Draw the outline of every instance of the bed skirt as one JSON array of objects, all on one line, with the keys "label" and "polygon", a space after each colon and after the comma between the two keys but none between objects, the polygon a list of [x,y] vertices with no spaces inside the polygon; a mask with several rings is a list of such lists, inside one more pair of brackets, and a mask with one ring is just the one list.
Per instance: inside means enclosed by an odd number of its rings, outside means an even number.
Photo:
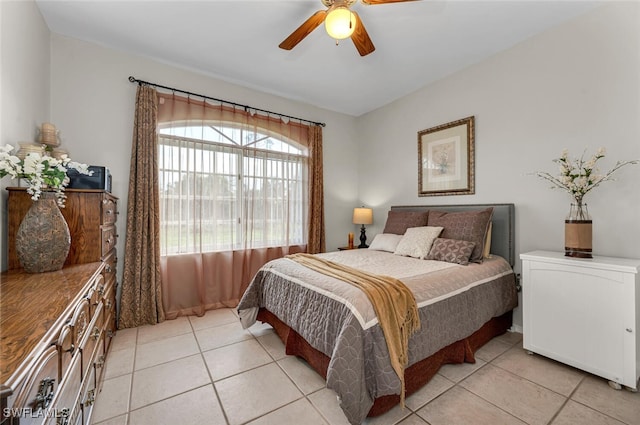
[{"label": "bed skirt", "polygon": [[[406,396],[410,395],[422,387],[435,375],[442,365],[454,363],[475,363],[474,353],[481,347],[493,338],[506,332],[512,326],[512,310],[500,316],[495,317],[488,321],[478,330],[466,338],[450,344],[427,358],[412,365],[405,370]],[[319,374],[326,380],[326,376],[330,358],[314,348],[295,331],[266,309],[260,308],[256,320],[270,324],[285,345],[285,351],[287,355],[295,355],[304,359]],[[400,395],[387,395],[376,398],[367,416],[376,416],[381,415],[400,403]]]}]

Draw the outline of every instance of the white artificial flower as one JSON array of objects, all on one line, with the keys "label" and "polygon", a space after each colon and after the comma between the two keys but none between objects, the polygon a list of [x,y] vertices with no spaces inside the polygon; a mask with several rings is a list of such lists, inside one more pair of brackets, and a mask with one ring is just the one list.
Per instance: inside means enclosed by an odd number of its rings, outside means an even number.
[{"label": "white artificial flower", "polygon": [[17,178],[27,180],[28,184],[27,191],[31,196],[33,200],[39,200],[44,186],[55,191],[58,204],[63,208],[66,196],[63,192],[69,183],[69,179],[67,175],[67,171],[72,168],[83,174],[93,174],[88,171],[88,165],[72,161],[66,154],[62,155],[60,159],[51,157],[47,154],[42,155],[38,153],[30,153],[22,160],[16,156],[9,153],[13,151],[14,147],[8,144],[4,146],[0,146],[0,178],[9,176],[13,179]]}]

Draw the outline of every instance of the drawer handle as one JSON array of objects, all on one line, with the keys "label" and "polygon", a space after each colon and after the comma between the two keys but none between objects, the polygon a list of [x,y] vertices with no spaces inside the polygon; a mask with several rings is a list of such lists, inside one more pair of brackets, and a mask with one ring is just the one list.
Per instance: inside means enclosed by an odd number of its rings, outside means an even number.
[{"label": "drawer handle", "polygon": [[113,214],[113,210],[108,210],[107,209],[106,214],[109,215]]},{"label": "drawer handle", "polygon": [[87,407],[93,405],[95,401],[95,389],[92,389],[88,391],[87,398],[84,403],[84,406]]},{"label": "drawer handle", "polygon": [[108,237],[110,238],[107,238],[106,242],[108,242],[106,243],[110,245],[112,244],[114,239],[112,237]]},{"label": "drawer handle", "polygon": [[54,387],[55,379],[48,377],[41,380],[39,386],[38,392],[35,397],[35,405],[36,409],[43,409],[48,407],[54,396]]},{"label": "drawer handle", "polygon": [[109,311],[110,310],[111,310],[112,305],[112,301],[109,299],[108,301],[107,299],[106,306]]},{"label": "drawer handle", "polygon": [[115,336],[115,332],[112,330],[108,330],[107,333],[107,337],[109,338],[113,338]]},{"label": "drawer handle", "polygon": [[626,328],[626,330],[627,332],[631,333],[634,331],[630,328]]},{"label": "drawer handle", "polygon": [[55,416],[57,417],[56,424],[59,425],[68,425],[69,423],[70,408],[64,408]]},{"label": "drawer handle", "polygon": [[95,328],[94,326],[93,333],[91,335],[93,338],[97,340],[99,338],[100,334],[100,329],[96,326]]},{"label": "drawer handle", "polygon": [[112,267],[108,264],[105,267],[105,271],[108,273],[112,273],[113,271]]},{"label": "drawer handle", "polygon": [[106,285],[102,284],[98,287],[98,292],[100,296],[103,296],[105,292],[105,286]]}]

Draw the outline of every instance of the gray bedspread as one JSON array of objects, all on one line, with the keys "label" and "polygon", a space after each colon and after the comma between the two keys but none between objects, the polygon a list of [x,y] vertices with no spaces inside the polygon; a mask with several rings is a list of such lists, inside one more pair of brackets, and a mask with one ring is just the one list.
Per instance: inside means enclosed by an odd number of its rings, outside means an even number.
[{"label": "gray bedspread", "polygon": [[[400,393],[401,384],[389,361],[387,346],[369,300],[363,292],[349,284],[317,273],[289,259],[283,258],[270,262],[259,270],[241,300],[238,309],[244,328],[254,323],[259,308],[264,307],[297,332],[313,347],[331,358],[327,373],[327,386],[338,394],[343,411],[351,424],[362,424],[376,397]],[[399,256],[385,252],[369,250],[352,250],[322,254],[322,257],[370,272],[391,276],[399,279],[413,291],[419,308],[421,328],[409,341],[409,366],[433,354],[442,348],[471,334],[492,318],[512,310],[517,304],[513,270],[504,259],[497,257],[485,260],[483,264],[472,264],[465,266]]]}]

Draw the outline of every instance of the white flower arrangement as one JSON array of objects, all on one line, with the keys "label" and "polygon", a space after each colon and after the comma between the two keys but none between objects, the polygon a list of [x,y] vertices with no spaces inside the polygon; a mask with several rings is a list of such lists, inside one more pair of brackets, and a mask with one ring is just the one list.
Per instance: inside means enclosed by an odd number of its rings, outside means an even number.
[{"label": "white flower arrangement", "polygon": [[11,154],[14,147],[8,144],[0,148],[0,178],[9,176],[13,179],[25,179],[28,183],[27,191],[35,202],[40,198],[43,187],[47,187],[55,190],[55,195],[57,199],[57,203],[60,207],[64,207],[66,196],[64,192],[70,181],[66,173],[70,169],[76,169],[80,174],[92,175],[93,172],[88,170],[88,165],[72,161],[66,154],[60,156],[60,158],[54,158],[45,154],[43,155],[34,152],[27,154],[23,160],[16,156]]},{"label": "white flower arrangement", "polygon": [[613,180],[612,175],[623,166],[631,164],[638,164],[640,160],[618,161],[611,170],[601,175],[596,165],[599,160],[604,157],[606,153],[605,149],[601,147],[597,151],[590,159],[585,160],[586,149],[580,158],[573,159],[569,157],[568,149],[564,149],[561,154],[560,158],[552,160],[559,165],[559,176],[554,176],[546,172],[535,172],[536,175],[548,181],[552,184],[552,188],[558,188],[567,191],[575,201],[580,209],[582,205],[584,196],[603,182]]}]

